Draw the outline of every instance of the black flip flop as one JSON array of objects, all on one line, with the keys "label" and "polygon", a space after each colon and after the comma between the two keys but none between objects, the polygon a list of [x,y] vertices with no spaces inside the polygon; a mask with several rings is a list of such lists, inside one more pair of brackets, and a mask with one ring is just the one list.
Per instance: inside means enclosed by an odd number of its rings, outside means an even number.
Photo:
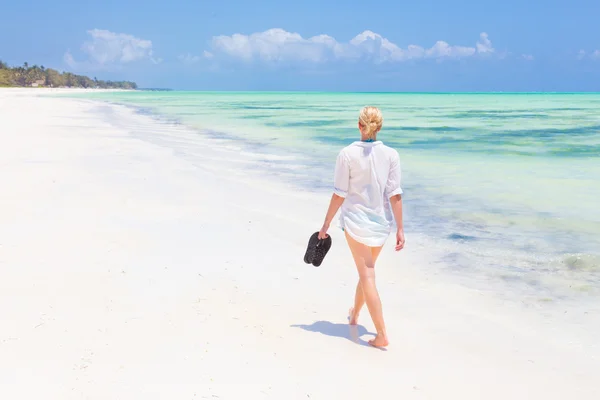
[{"label": "black flip flop", "polygon": [[304,260],[305,263],[314,265],[316,267],[320,266],[325,256],[331,247],[332,243],[331,236],[328,235],[325,239],[319,240],[318,237],[319,232],[315,232],[309,239],[308,245],[305,253]]}]

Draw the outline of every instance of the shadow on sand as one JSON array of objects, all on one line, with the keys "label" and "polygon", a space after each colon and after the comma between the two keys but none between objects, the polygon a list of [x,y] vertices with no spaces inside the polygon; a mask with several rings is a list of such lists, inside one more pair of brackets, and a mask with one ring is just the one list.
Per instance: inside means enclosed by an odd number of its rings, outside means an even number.
[{"label": "shadow on sand", "polygon": [[369,345],[367,341],[361,339],[361,336],[366,335],[371,335],[376,336],[376,334],[368,331],[363,325],[350,325],[347,323],[334,323],[327,321],[317,321],[310,325],[291,325],[291,327],[298,328],[311,332],[320,333],[327,336],[347,339],[359,345],[373,347]]}]

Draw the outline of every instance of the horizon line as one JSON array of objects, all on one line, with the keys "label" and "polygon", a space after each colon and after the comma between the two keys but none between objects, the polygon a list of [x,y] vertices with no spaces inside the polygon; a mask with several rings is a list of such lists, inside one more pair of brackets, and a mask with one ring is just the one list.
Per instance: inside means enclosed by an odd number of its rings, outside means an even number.
[{"label": "horizon line", "polygon": [[349,91],[337,90],[333,91],[315,90],[213,90],[191,89],[154,88],[139,88],[132,91],[162,91],[185,92],[212,93],[293,93],[330,94],[334,93],[347,94],[600,94],[600,91]]}]

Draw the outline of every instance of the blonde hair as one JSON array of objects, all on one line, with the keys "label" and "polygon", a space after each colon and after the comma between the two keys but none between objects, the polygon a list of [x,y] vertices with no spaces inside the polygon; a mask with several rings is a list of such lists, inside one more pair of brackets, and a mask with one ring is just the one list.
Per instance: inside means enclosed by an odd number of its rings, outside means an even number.
[{"label": "blonde hair", "polygon": [[381,130],[383,123],[383,117],[381,111],[376,107],[371,106],[367,106],[362,108],[360,112],[359,119],[359,125],[363,128],[363,132],[367,137],[367,139],[375,139],[377,133]]}]

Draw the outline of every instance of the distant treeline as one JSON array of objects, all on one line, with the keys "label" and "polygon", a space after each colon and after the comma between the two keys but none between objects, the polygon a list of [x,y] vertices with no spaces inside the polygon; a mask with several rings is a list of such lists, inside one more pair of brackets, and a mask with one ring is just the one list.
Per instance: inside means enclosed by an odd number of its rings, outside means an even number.
[{"label": "distant treeline", "polygon": [[22,66],[14,67],[10,67],[5,63],[0,60],[0,87],[52,87],[56,88],[63,87],[86,88],[117,89],[137,89],[137,85],[135,82],[123,81],[105,81],[65,72],[62,73],[52,69],[34,65],[30,67],[26,61]]}]

